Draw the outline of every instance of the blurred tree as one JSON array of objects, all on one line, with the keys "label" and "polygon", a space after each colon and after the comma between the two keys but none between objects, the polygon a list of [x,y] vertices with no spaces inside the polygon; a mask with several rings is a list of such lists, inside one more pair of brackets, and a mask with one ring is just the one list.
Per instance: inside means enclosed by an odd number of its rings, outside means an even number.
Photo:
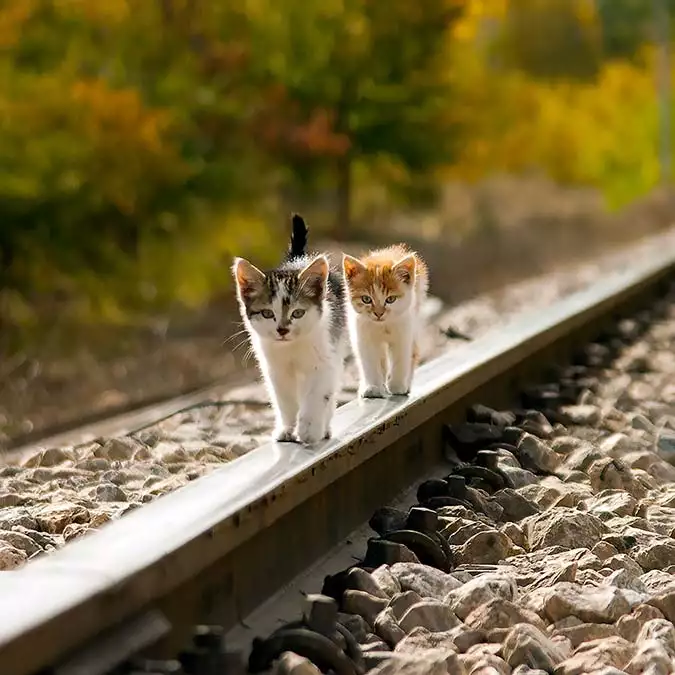
[{"label": "blurred tree", "polygon": [[[3,82],[0,99],[0,217],[4,225],[0,243],[3,283],[55,292],[62,285],[86,293],[84,275],[104,288],[106,277],[130,278],[128,296],[132,299],[149,268],[130,267],[150,240],[186,242],[179,232],[204,237],[199,225],[218,204],[243,209],[259,197],[261,185],[256,140],[246,133],[251,107],[260,97],[242,75],[247,56],[235,36],[239,11],[207,13],[195,2],[184,0],[101,0],[95,4],[80,0],[15,0],[1,11],[0,76]],[[235,248],[239,233],[230,230],[230,248]]]},{"label": "blurred tree", "polygon": [[[653,23],[655,19],[653,0],[595,0],[602,23],[602,37],[603,51],[606,56],[612,58],[623,58],[634,59],[639,56],[642,45],[654,37]],[[672,21],[675,16],[675,0],[661,0],[669,11]]]},{"label": "blurred tree", "polygon": [[28,297],[51,292],[95,298],[90,305],[109,309],[175,301],[196,303],[227,281],[222,257],[234,252],[270,259],[277,253],[268,214],[279,210],[280,193],[331,189],[339,193],[334,235],[349,237],[354,194],[367,185],[415,188],[420,195],[447,177],[476,180],[493,171],[543,170],[557,180],[598,186],[613,203],[623,203],[648,189],[657,173],[653,53],[644,46],[651,2],[631,0],[262,0],[218,3],[200,0],[4,0],[0,12],[0,284]]},{"label": "blurred tree", "polygon": [[335,179],[338,195],[336,236],[348,236],[351,219],[353,163],[388,156],[413,171],[421,171],[451,161],[454,137],[444,114],[450,95],[449,83],[439,58],[452,26],[460,16],[465,2],[457,0],[421,0],[415,3],[399,0],[383,3],[365,0],[287,0],[283,4],[270,0],[257,0],[254,7],[267,19],[254,26],[254,46],[267,47],[266,56],[259,72],[263,80],[280,84],[296,106],[295,111],[314,133],[290,136],[291,143],[281,145],[296,176],[306,183],[317,179],[329,172]]},{"label": "blurred tree", "polygon": [[642,0],[597,0],[597,6],[602,20],[603,38],[603,51],[608,57],[634,58],[640,47],[649,36],[653,12],[653,2]]},{"label": "blurred tree", "polygon": [[504,68],[501,36],[509,5],[503,0],[477,0],[457,26],[448,47],[448,60],[453,64],[455,103],[449,111],[463,131],[459,156],[456,162],[441,173],[445,179],[477,181],[493,171],[514,174],[533,171],[544,173],[560,183],[597,186],[611,207],[622,206],[652,189],[657,183],[659,172],[657,152],[657,105],[654,79],[655,65],[654,50],[643,43],[633,61],[618,59],[604,60],[596,77],[591,82],[573,75],[546,78],[519,68]]},{"label": "blurred tree", "polygon": [[601,44],[602,34],[599,18],[593,0],[512,0],[507,6],[500,47],[506,65],[518,68],[535,77],[547,79],[572,77],[582,79],[593,78],[598,74],[601,63]]}]

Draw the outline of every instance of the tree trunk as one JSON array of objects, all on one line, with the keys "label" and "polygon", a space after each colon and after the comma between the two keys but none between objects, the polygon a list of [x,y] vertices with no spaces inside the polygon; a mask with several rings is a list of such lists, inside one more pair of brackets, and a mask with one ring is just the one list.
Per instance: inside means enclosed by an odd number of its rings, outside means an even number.
[{"label": "tree trunk", "polygon": [[14,246],[11,237],[11,233],[8,232],[6,237],[4,238],[0,235],[0,290],[11,286],[11,279],[10,268],[14,260]]},{"label": "tree trunk", "polygon": [[347,240],[351,231],[352,177],[352,159],[351,154],[349,151],[337,159],[337,191],[336,196],[337,200],[336,219],[334,233],[337,240]]},{"label": "tree trunk", "polygon": [[167,27],[173,25],[174,17],[175,16],[174,11],[173,0],[159,0],[160,11],[164,25]]},{"label": "tree trunk", "polygon": [[335,130],[349,139],[350,143],[345,152],[337,158],[336,169],[336,195],[337,203],[334,233],[337,240],[347,241],[352,233],[353,168],[353,162],[355,155],[355,150],[350,126],[350,112],[355,96],[355,77],[347,75],[342,83],[340,96],[336,108]]}]

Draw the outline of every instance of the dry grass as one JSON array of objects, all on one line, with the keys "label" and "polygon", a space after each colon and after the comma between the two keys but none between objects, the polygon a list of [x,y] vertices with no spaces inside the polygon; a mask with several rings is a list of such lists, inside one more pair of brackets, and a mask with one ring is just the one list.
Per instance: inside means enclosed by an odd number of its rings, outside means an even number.
[{"label": "dry grass", "polygon": [[450,185],[445,190],[439,208],[433,212],[412,215],[400,214],[388,220],[387,226],[382,220],[373,220],[365,230],[365,238],[377,244],[397,238],[404,239],[421,252],[430,265],[434,292],[446,302],[456,303],[504,284],[548,271],[560,265],[589,259],[667,228],[673,223],[675,211],[675,194],[660,189],[619,213],[607,212],[598,194],[593,190],[563,188],[541,178],[518,179],[507,177],[497,177],[475,186]]}]

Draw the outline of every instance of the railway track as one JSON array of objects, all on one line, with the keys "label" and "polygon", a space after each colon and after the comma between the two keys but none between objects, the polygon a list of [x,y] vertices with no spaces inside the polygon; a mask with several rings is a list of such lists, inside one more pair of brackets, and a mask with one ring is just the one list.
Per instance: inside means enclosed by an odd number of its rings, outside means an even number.
[{"label": "railway track", "polygon": [[[547,442],[596,423],[582,420],[584,377],[605,367],[648,329],[658,312],[667,312],[674,297],[668,294],[675,270],[675,252],[663,249],[658,256],[616,273],[546,309],[518,316],[510,325],[420,367],[408,400],[352,401],[337,410],[334,438],[313,451],[288,444],[267,444],[99,530],[0,578],[0,672],[15,675],[87,675],[146,672],[211,674],[243,672],[245,657],[253,670],[265,670],[280,650],[301,652],[336,672],[358,672],[392,663],[404,669],[420,661],[412,652],[390,650],[404,640],[401,615],[375,620],[388,605],[386,581],[403,590],[400,579],[373,581],[367,570],[385,565],[424,563],[443,571],[447,593],[497,569],[501,560],[529,554],[532,546],[515,517],[504,520],[494,504],[498,492],[571,479],[559,466],[563,450],[545,452],[537,439]],[[479,672],[455,642],[442,656],[438,672]],[[483,524],[461,546],[453,536],[452,521],[458,519]],[[290,624],[290,634],[268,637],[283,623],[300,618],[302,591],[325,595],[308,599],[304,624]],[[488,656],[512,666],[494,646],[485,650],[486,672],[503,672]],[[601,540],[620,556],[622,543],[598,529],[592,548]],[[458,623],[443,625],[443,633],[458,627],[469,614],[452,609]],[[620,490],[624,483],[600,477],[600,488]],[[544,513],[551,505],[531,494],[527,500]],[[565,663],[567,645],[555,644],[558,663]],[[337,606],[351,630],[335,627]],[[507,563],[503,570],[517,581],[521,570]],[[357,645],[358,624],[371,637]],[[360,572],[337,574],[361,560]],[[520,446],[525,429],[532,440],[530,449]],[[617,329],[620,316],[633,316],[637,319]],[[582,525],[578,525],[581,544],[589,538]],[[554,381],[564,375],[565,396]],[[585,623],[609,625],[606,616]],[[560,580],[566,581],[571,573],[563,564]],[[528,637],[542,652],[554,650]],[[265,638],[249,653],[255,635]],[[393,503],[400,511],[377,510]],[[401,520],[408,507],[422,506]],[[284,656],[287,672],[294,657]],[[563,403],[575,408],[565,414]]]},{"label": "railway track", "polygon": [[[274,422],[263,385],[253,382],[241,387],[219,386],[81,426],[56,436],[43,437],[39,443],[0,452],[0,571],[14,569],[89,532],[188,483],[263,444]],[[654,253],[675,245],[674,232],[646,240],[632,248],[612,251],[598,259],[511,284],[498,291],[446,308],[438,298],[429,298],[425,308],[427,319],[421,342],[422,363],[459,349],[464,344],[502,326],[519,311],[545,308],[590,285],[603,276],[651,259]],[[357,378],[355,364],[347,360],[342,390],[337,401],[342,405],[355,397]],[[14,532],[14,527],[26,528],[18,536]]]}]

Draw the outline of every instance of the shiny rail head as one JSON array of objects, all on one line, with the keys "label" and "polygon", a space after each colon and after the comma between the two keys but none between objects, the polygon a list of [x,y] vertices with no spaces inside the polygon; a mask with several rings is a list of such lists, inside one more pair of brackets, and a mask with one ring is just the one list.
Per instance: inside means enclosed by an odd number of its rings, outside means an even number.
[{"label": "shiny rail head", "polygon": [[[410,396],[378,400],[355,400],[339,408],[334,419],[334,438],[310,449],[293,444],[269,443],[200,479],[11,574],[0,576],[0,599],[6,616],[0,628],[0,662],[17,675],[27,675],[59,658],[100,631],[140,611],[274,523],[278,519],[470,393],[524,360],[588,323],[606,315],[637,294],[665,278],[675,270],[675,247],[666,246],[650,261],[626,270],[619,270],[589,288],[568,297],[544,311],[527,312],[481,338],[418,368]],[[30,647],[40,643],[40,651]]]}]

